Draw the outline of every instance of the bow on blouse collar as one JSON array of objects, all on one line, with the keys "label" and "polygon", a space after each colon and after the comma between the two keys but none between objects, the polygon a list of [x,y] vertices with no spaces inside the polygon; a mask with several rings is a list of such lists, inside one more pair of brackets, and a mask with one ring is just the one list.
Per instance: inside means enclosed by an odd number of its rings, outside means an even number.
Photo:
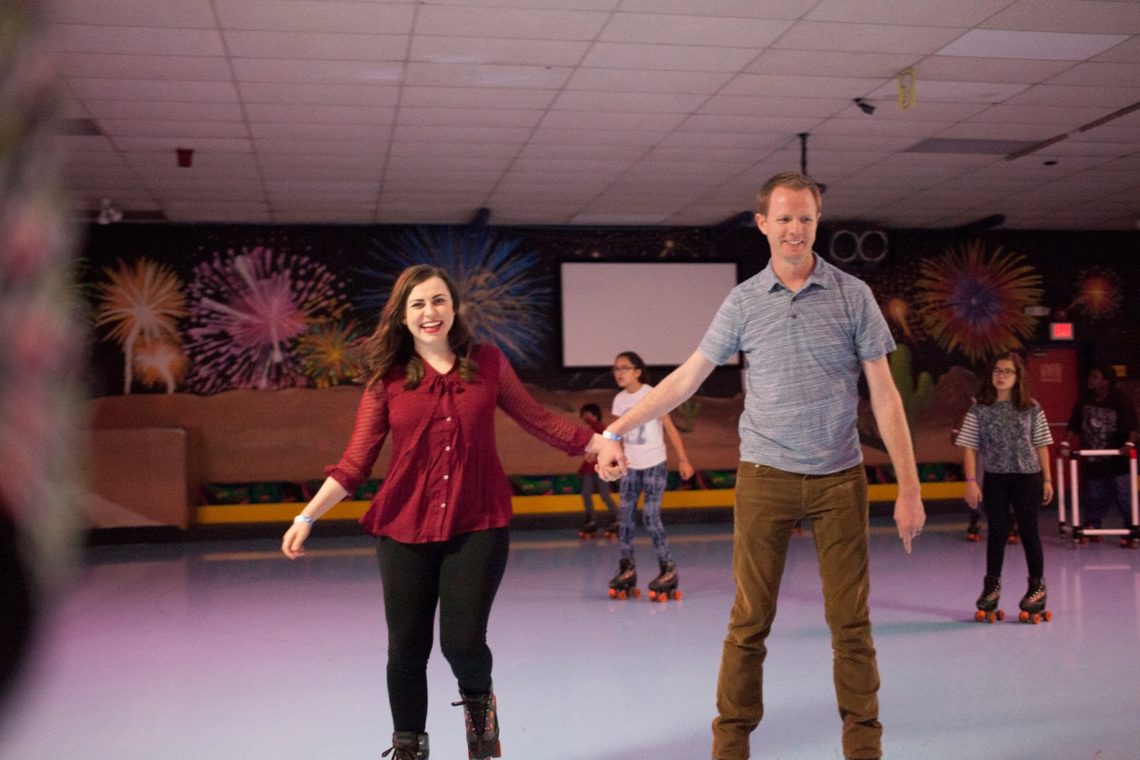
[{"label": "bow on blouse collar", "polygon": [[435,374],[429,382],[428,388],[433,395],[456,394],[464,392],[464,386],[462,380],[457,373],[449,373],[445,374]]}]

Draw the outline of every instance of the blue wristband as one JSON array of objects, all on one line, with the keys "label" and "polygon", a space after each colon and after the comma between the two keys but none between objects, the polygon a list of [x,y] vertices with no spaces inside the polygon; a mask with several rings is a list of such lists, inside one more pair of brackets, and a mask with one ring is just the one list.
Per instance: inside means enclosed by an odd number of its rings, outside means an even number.
[{"label": "blue wristband", "polygon": [[601,433],[603,438],[607,440],[619,442],[622,440],[622,436],[618,434],[612,432],[607,429]]}]

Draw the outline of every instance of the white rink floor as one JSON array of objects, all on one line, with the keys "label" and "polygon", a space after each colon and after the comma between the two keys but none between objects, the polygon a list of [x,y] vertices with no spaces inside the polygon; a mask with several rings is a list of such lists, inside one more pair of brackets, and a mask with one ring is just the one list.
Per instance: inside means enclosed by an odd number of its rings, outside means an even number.
[{"label": "white rink floor", "polygon": [[[306,559],[292,564],[279,556],[271,539],[93,548],[81,575],[46,626],[33,667],[0,728],[0,757],[15,760],[117,760],[378,758],[392,732],[384,685],[385,639],[379,580],[367,537],[322,537],[319,527]],[[1054,518],[1042,512],[1051,623],[973,623],[973,605],[984,571],[984,545],[964,541],[964,515],[933,517],[911,556],[905,556],[886,519],[873,520],[873,617],[881,671],[885,756],[894,760],[973,758],[1056,760],[1131,760],[1140,756],[1140,552],[1107,543],[1073,548],[1060,542]],[[670,541],[681,572],[682,602],[610,601],[604,590],[617,565],[616,543],[578,541],[573,530],[515,530],[510,565],[490,624],[505,757],[517,760],[674,760],[707,758],[720,647],[732,595],[730,524],[671,526]],[[765,719],[753,737],[753,757],[788,760],[841,758],[828,633],[824,624],[812,540],[793,540],[768,658]],[[466,758],[454,683],[437,649],[429,667],[432,694],[428,728],[435,760]],[[1022,547],[1008,546],[1003,607],[1012,614],[1025,585]],[[652,575],[652,549],[639,527],[642,588]]]}]

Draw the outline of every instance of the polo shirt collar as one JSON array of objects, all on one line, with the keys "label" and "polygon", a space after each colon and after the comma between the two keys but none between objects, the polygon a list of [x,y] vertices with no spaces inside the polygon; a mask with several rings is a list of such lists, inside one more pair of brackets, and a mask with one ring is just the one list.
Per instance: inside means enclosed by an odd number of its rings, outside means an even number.
[{"label": "polo shirt collar", "polygon": [[[833,267],[829,264],[817,253],[813,251],[814,264],[813,271],[806,281],[801,291],[813,286],[826,289],[833,286],[835,282],[835,275]],[[788,290],[773,273],[771,259],[759,275],[759,283],[764,293],[770,293],[777,289]]]}]

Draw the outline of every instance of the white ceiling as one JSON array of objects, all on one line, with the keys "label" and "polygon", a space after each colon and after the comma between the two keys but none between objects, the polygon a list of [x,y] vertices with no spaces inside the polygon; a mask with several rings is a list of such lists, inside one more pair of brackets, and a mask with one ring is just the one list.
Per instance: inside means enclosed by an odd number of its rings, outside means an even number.
[{"label": "white ceiling", "polygon": [[[716,224],[751,208],[757,185],[775,171],[801,168],[802,133],[806,133],[808,173],[826,185],[825,220],[863,220],[892,227],[954,227],[1002,213],[1007,228],[1135,230],[1140,223],[1140,1],[1050,0],[51,0],[50,19],[72,132],[94,125],[99,134],[68,134],[69,173],[78,209],[94,210],[105,197],[126,211],[184,222],[467,223],[486,207],[490,224]],[[177,167],[177,148],[194,150],[192,168]],[[1059,141],[1009,161],[1017,150],[1059,137]],[[900,86],[900,73],[912,66],[913,90]],[[941,141],[926,153],[911,148],[930,138]],[[854,98],[874,104],[874,115],[863,114]]]}]

